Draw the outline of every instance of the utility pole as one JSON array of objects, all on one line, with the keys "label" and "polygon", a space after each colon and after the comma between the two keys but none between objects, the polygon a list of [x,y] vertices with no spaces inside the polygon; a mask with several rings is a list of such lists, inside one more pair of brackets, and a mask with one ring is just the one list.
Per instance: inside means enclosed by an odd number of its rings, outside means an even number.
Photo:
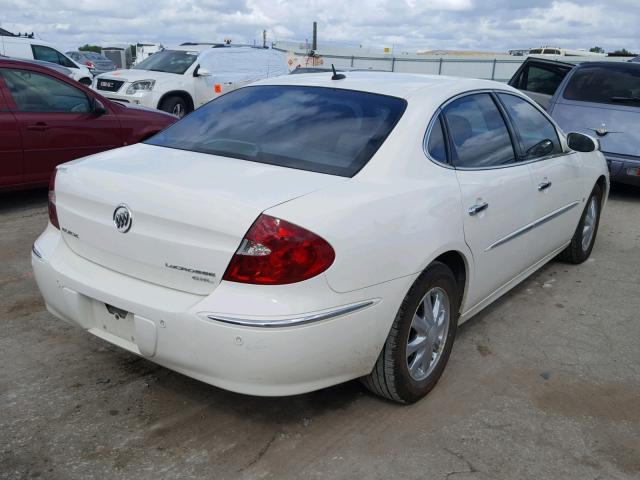
[{"label": "utility pole", "polygon": [[265,30],[263,30],[263,48],[266,48],[267,44],[266,41],[267,35],[267,31]]},{"label": "utility pole", "polygon": [[317,49],[317,22],[314,21],[313,24],[313,28],[312,45],[311,50],[315,52]]}]

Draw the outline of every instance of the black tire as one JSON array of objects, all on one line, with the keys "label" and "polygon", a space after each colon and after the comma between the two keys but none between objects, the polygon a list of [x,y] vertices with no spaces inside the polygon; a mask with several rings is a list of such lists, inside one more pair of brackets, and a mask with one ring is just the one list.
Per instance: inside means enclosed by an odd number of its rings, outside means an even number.
[{"label": "black tire", "polygon": [[[452,349],[457,328],[461,295],[453,272],[441,262],[433,262],[419,277],[408,292],[401,305],[379,357],[371,373],[361,379],[364,385],[375,394],[400,403],[413,403],[421,399],[433,389],[444,371]],[[432,370],[425,378],[417,380],[412,377],[409,369],[407,353],[407,345],[411,338],[413,317],[417,312],[426,294],[436,288],[446,292],[449,302],[449,325],[441,352]]]},{"label": "black tire", "polygon": [[[586,204],[578,225],[575,231],[570,244],[559,254],[558,259],[562,261],[574,264],[580,264],[588,259],[594,246],[598,231],[602,201],[602,191],[599,185],[596,185],[593,190]],[[591,203],[594,198],[597,211],[592,236],[585,249],[583,245],[583,240],[585,224]]]},{"label": "black tire", "polygon": [[174,115],[181,118],[189,112],[188,105],[186,101],[182,97],[176,96],[172,96],[167,98],[162,101],[159,108],[164,111]]}]

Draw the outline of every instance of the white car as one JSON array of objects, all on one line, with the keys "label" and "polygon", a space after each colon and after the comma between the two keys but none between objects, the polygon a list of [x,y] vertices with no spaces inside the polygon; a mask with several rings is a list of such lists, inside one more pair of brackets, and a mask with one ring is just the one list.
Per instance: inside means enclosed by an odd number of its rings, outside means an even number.
[{"label": "white car", "polygon": [[492,81],[372,72],[349,72],[346,76],[327,73],[289,76],[262,81],[221,96],[143,143],[94,155],[59,167],[50,187],[50,224],[34,244],[32,259],[35,276],[49,312],[133,353],[210,384],[241,393],[272,396],[304,393],[360,377],[373,392],[400,402],[415,402],[436,385],[450,355],[457,327],[559,254],[573,264],[589,258],[609,188],[607,166],[595,140],[582,134],[564,135],[546,113],[515,89]]},{"label": "white car", "polygon": [[254,81],[287,73],[286,58],[282,53],[274,50],[249,47],[233,47],[215,44],[186,44],[155,53],[128,70],[119,70],[102,74],[95,78],[93,88],[111,100],[137,104],[166,111],[180,118],[217,96]]},{"label": "white car", "polygon": [[69,69],[72,73],[71,77],[75,80],[83,84],[88,86],[92,84],[93,76],[87,67],[76,62],[62,53],[51,44],[34,38],[13,36],[0,36],[0,54],[10,57],[22,59],[37,60],[57,64]]}]

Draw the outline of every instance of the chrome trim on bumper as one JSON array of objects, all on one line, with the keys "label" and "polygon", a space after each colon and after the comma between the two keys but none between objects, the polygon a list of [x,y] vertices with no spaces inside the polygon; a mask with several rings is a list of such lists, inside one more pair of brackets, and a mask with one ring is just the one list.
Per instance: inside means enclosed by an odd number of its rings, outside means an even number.
[{"label": "chrome trim on bumper", "polygon": [[32,254],[33,254],[40,259],[44,258],[43,257],[43,256],[37,249],[34,243],[32,246]]},{"label": "chrome trim on bumper", "polygon": [[317,322],[352,313],[366,308],[375,304],[379,300],[369,300],[353,304],[335,308],[324,312],[307,314],[303,316],[286,319],[260,320],[249,319],[232,316],[209,314],[205,315],[208,320],[220,322],[240,326],[268,328],[276,328],[296,326]]},{"label": "chrome trim on bumper", "polygon": [[580,202],[576,201],[551,213],[537,220],[536,221],[517,230],[497,241],[484,250],[488,251],[506,243],[557,217],[579,205]]}]

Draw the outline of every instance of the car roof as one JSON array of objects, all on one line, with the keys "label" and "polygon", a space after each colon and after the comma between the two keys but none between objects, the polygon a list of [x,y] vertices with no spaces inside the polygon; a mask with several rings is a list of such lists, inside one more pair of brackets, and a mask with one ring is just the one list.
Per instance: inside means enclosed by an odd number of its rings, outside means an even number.
[{"label": "car roof", "polygon": [[252,85],[280,85],[311,86],[346,89],[374,93],[408,99],[415,96],[428,95],[434,98],[443,97],[447,98],[466,91],[488,89],[516,92],[518,91],[503,83],[487,80],[436,75],[395,73],[389,72],[353,71],[344,73],[346,78],[339,80],[332,80],[330,71],[315,74],[289,75],[266,79],[255,83]]},{"label": "car roof", "polygon": [[640,71],[640,64],[634,62],[622,61],[591,61],[589,62],[585,62],[578,64],[577,68],[593,67],[595,66],[609,68],[614,68],[620,70],[625,70],[637,72]]},{"label": "car roof", "polygon": [[0,67],[14,67],[23,68],[26,66],[44,73],[49,73],[53,70],[57,75],[68,76],[68,73],[71,73],[71,70],[53,63],[35,60],[23,59],[19,59],[8,57],[0,56]]}]

